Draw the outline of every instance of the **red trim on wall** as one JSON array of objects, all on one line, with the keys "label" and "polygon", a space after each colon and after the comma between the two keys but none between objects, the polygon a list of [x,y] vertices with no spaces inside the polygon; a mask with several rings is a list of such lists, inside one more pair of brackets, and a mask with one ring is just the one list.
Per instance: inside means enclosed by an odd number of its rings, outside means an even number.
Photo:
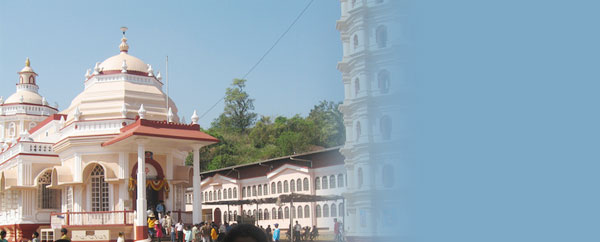
[{"label": "red trim on wall", "polygon": [[53,114],[49,116],[41,122],[37,124],[34,128],[30,129],[29,132],[31,134],[40,129],[44,126],[50,122],[54,120],[60,120],[61,117],[67,118],[67,115],[61,114]]}]

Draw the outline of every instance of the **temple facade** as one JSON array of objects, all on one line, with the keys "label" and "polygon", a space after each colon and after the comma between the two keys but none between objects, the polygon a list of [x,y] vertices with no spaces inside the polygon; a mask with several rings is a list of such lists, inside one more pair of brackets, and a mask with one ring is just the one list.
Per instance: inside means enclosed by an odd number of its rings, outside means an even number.
[{"label": "temple facade", "polygon": [[[192,188],[194,194],[200,194],[200,175],[193,170],[199,171],[199,148],[219,141],[200,131],[197,114],[191,117],[192,123],[179,123],[176,104],[164,93],[160,72],[154,73],[152,66],[129,54],[129,46],[124,32],[118,54],[98,63],[86,72],[82,92],[74,98],[67,108],[59,111],[56,106],[52,106],[38,93],[37,76],[27,59],[25,67],[18,73],[17,91],[0,104],[0,135],[3,141],[0,156],[0,229],[7,230],[9,241],[20,241],[25,238],[29,239],[34,231],[40,232],[42,241],[53,240],[58,229],[67,228],[73,241],[107,241],[115,239],[119,231],[124,232],[127,240],[141,240],[147,237],[146,222],[147,210],[163,200],[168,211],[180,211],[187,223],[201,222],[201,201],[194,203],[194,212],[186,213],[184,197],[186,188]],[[193,151],[194,168],[185,165],[185,157]]]}]

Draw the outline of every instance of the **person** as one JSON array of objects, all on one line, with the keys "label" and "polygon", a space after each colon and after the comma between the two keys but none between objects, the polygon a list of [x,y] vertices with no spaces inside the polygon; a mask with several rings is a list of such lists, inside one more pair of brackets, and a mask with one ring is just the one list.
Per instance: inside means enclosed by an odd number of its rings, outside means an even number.
[{"label": "person", "polygon": [[294,226],[294,240],[299,242],[300,240],[301,231],[302,227],[296,219],[296,222]]},{"label": "person", "polygon": [[123,232],[119,232],[117,240],[117,242],[125,242],[124,237],[124,236]]},{"label": "person", "polygon": [[192,237],[192,241],[194,242],[198,242],[199,237],[197,236],[198,232],[197,224],[195,225],[193,225],[191,229]]},{"label": "person", "polygon": [[68,230],[66,228],[62,228],[61,231],[61,235],[60,239],[62,240],[66,240],[70,241],[70,238],[66,235],[68,234]]},{"label": "person", "polygon": [[32,235],[32,240],[30,241],[35,242],[40,242],[39,235],[39,233],[37,232],[33,232]]},{"label": "person", "polygon": [[229,226],[231,225],[227,222],[225,223],[226,227],[226,233],[229,233],[230,229],[231,231],[232,226]]},{"label": "person", "polygon": [[[167,212],[164,217],[163,220],[162,224],[161,224],[163,228],[164,229],[166,234],[169,235],[171,234],[172,220],[170,214],[170,212]],[[174,242],[173,240],[172,242]]]},{"label": "person", "polygon": [[176,242],[176,233],[175,224],[172,224],[170,228],[171,240],[171,242]]},{"label": "person", "polygon": [[213,223],[211,230],[211,241],[215,242],[216,240],[217,242],[218,235],[216,225]]},{"label": "person", "polygon": [[158,238],[158,242],[161,242],[161,238],[163,237],[163,231],[162,233],[163,229],[161,223],[157,222],[155,222],[155,229],[156,237]]},{"label": "person", "polygon": [[251,224],[239,224],[230,230],[231,231],[224,237],[223,242],[239,242],[243,241],[262,242],[267,242],[266,235],[257,227]]},{"label": "person", "polygon": [[204,242],[210,242],[210,236],[211,228],[209,223],[208,222],[204,225],[203,230],[203,236]]},{"label": "person", "polygon": [[279,224],[275,223],[277,224],[274,224],[275,228],[273,234],[273,236],[272,237],[274,242],[279,242],[280,236],[280,229],[278,228]]},{"label": "person", "polygon": [[272,232],[272,230],[269,224],[266,229],[265,229],[268,241],[271,242],[273,241]]},{"label": "person", "polygon": [[9,242],[5,239],[7,232],[5,230],[1,230],[0,233],[0,242]]},{"label": "person", "polygon": [[183,233],[185,234],[185,241],[187,242],[191,242],[192,240],[192,232],[190,227],[189,225],[184,229]]},{"label": "person", "polygon": [[181,220],[181,218],[175,226],[177,233],[177,241],[179,242],[183,242],[183,238],[184,234],[183,231],[183,227],[184,227],[182,222]]},{"label": "person", "polygon": [[147,221],[148,227],[148,233],[151,238],[154,239],[155,235],[155,225],[156,221],[155,217],[153,213],[151,213],[148,217]]},{"label": "person", "polygon": [[319,235],[318,230],[316,225],[313,225],[311,232],[311,235],[312,239],[316,239],[318,236]]},{"label": "person", "polygon": [[160,214],[164,214],[165,207],[162,200],[161,200],[156,207],[156,212]]},{"label": "person", "polygon": [[216,240],[221,241],[222,241],[226,233],[226,228],[225,224],[221,224],[219,227],[218,232],[218,239]]}]

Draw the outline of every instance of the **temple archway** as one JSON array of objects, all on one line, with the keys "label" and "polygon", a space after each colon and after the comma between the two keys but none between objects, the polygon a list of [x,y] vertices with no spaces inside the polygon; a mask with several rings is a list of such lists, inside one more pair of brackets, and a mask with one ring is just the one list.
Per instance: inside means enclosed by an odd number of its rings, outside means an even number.
[{"label": "temple archway", "polygon": [[[168,184],[161,184],[166,181],[164,181],[164,173],[161,166],[157,161],[153,159],[153,153],[146,150],[145,155],[146,181],[148,181],[146,188],[147,209],[153,208],[157,205],[159,201],[164,201],[165,197],[165,192],[168,192],[169,190]],[[134,182],[130,182],[130,187],[134,188],[129,190],[132,192],[131,196],[133,201],[132,205],[134,210],[136,209],[137,203],[137,186],[135,185],[137,182],[137,173],[138,163],[136,162],[132,169],[130,181],[136,181]]]}]

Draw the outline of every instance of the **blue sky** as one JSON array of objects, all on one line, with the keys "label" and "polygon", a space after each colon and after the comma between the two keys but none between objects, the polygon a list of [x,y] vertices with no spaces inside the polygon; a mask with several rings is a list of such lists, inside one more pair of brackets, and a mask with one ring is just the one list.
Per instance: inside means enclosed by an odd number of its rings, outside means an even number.
[{"label": "blue sky", "polygon": [[[6,97],[13,93],[18,71],[23,67],[25,58],[30,56],[33,69],[39,74],[40,91],[51,103],[58,102],[61,108],[66,108],[77,94],[82,91],[85,71],[96,63],[117,54],[121,36],[119,27],[127,26],[131,54],[140,58],[165,74],[165,56],[169,54],[169,93],[180,109],[179,116],[184,115],[188,121],[195,108],[200,114],[207,110],[224,94],[232,79],[242,77],[289,25],[309,1],[284,1],[190,1],[186,2],[164,1],[104,1],[100,2],[68,1],[0,1],[0,94]],[[339,0],[314,1],[302,18],[253,72],[248,76],[247,88],[251,97],[255,99],[256,112],[265,115],[306,115],[319,100],[341,101],[343,97],[343,86],[340,72],[335,68],[342,55],[339,33],[335,28],[335,22],[340,16]],[[222,102],[199,122],[203,127],[207,127],[213,119],[221,113],[223,106]]]}]

